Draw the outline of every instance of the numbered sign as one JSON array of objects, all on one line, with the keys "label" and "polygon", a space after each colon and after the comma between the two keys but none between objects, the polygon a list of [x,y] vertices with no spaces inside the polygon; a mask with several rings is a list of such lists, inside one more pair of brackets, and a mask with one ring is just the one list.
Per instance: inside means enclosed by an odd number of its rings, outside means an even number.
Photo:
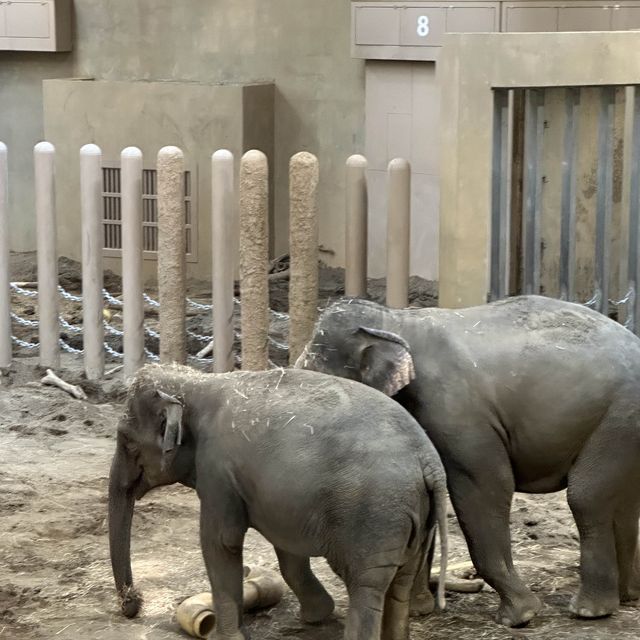
[{"label": "numbered sign", "polygon": [[420,15],[417,19],[417,35],[422,38],[428,36],[430,32],[429,16],[425,15]]}]

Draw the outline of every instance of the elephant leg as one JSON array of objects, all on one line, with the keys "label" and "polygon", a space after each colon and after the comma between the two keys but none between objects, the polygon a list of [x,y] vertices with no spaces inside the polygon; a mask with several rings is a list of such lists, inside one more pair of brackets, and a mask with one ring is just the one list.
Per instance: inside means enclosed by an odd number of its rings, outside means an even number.
[{"label": "elephant leg", "polygon": [[450,496],[467,542],[472,560],[479,573],[498,593],[501,601],[496,617],[497,622],[506,626],[517,627],[527,624],[541,608],[541,602],[522,581],[513,565],[509,524],[510,510],[515,484],[508,456],[496,434],[496,442],[485,443],[477,450],[491,450],[491,460],[478,460],[477,451],[467,453],[467,465],[461,469],[458,465],[465,462],[464,455],[458,457],[455,471],[448,474]]},{"label": "elephant leg", "polygon": [[276,548],[280,569],[283,577],[298,599],[301,606],[301,617],[303,621],[311,623],[320,622],[330,616],[334,609],[334,604],[333,600],[311,570],[309,558],[297,556]]},{"label": "elephant leg", "polygon": [[640,599],[640,551],[638,547],[638,540],[640,509],[637,503],[632,509],[630,505],[619,508],[615,515],[614,526],[619,577],[619,592],[621,602],[630,602]]},{"label": "elephant leg", "polygon": [[[638,500],[634,495],[640,482],[640,471],[636,462],[640,445],[634,429],[627,429],[621,419],[608,415],[587,442],[569,473],[567,498],[580,534],[580,565],[581,583],[579,591],[570,604],[571,612],[581,617],[594,618],[610,615],[618,609],[621,592],[627,591],[633,572],[637,546]],[[621,562],[627,563],[621,575],[619,568]]]},{"label": "elephant leg", "polygon": [[210,640],[248,640],[248,635],[241,630],[243,610],[243,585],[244,571],[242,557],[243,542],[246,527],[240,526],[234,528],[224,524],[224,520],[213,519],[201,507],[200,527],[201,543],[204,560],[211,586],[216,617],[215,627],[210,636]]},{"label": "elephant leg", "polygon": [[412,589],[423,560],[423,553],[417,553],[403,566],[399,568],[390,585],[385,598],[381,640],[409,640],[409,615]]},{"label": "elephant leg", "polygon": [[410,606],[410,616],[416,616],[428,615],[433,612],[435,608],[435,600],[430,588],[429,581],[434,553],[435,547],[435,536],[433,536],[431,543],[427,552],[426,560],[419,569],[415,577],[414,583],[411,591]]},{"label": "elephant leg", "polygon": [[355,567],[349,567],[346,583],[349,599],[349,607],[346,618],[344,640],[374,640],[380,637],[382,626],[382,620],[386,594],[398,568],[392,565],[386,565],[378,567],[359,570]]}]

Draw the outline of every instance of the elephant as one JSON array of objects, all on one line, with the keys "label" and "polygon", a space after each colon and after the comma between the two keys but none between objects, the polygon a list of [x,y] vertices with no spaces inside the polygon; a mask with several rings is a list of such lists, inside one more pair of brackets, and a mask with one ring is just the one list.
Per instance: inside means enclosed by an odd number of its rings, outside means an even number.
[{"label": "elephant", "polygon": [[539,494],[567,490],[567,499],[580,535],[580,586],[570,603],[570,610],[576,617],[597,618],[614,613],[622,602],[640,598],[640,554],[638,550],[638,523],[640,512],[640,339],[618,323],[578,304],[527,294],[464,309],[390,309],[367,300],[342,298],[333,302],[321,313],[312,337],[294,366],[359,381],[391,396],[418,420],[438,451],[446,468],[449,494],[477,571],[500,595],[497,622],[514,627],[525,625],[540,610],[541,602],[522,581],[512,562],[509,520],[514,491]]},{"label": "elephant", "polygon": [[122,613],[129,617],[137,616],[143,600],[133,584],[130,554],[131,527],[134,503],[154,487],[179,483],[196,490],[200,503],[200,537],[203,556],[215,602],[216,624],[209,637],[218,640],[242,640],[249,637],[242,623],[243,539],[249,526],[257,530],[274,546],[283,577],[300,602],[302,619],[318,623],[333,613],[334,601],[311,571],[309,557],[322,556],[345,583],[350,599],[343,638],[350,640],[408,640],[409,596],[416,575],[432,558],[427,554],[438,527],[441,545],[441,564],[437,600],[443,609],[447,549],[446,476],[437,452],[413,417],[384,394],[354,382],[314,372],[292,369],[207,375],[179,365],[147,365],[137,373],[129,389],[124,414],[118,423],[116,447],[109,478],[109,538],[112,569]]}]

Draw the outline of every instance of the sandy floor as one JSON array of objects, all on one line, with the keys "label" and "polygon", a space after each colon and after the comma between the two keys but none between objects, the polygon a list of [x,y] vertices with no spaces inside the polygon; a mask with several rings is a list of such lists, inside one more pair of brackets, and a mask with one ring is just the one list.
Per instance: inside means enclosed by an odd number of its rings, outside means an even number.
[{"label": "sandy floor", "polygon": [[[185,597],[208,589],[197,537],[197,501],[193,492],[179,487],[159,489],[137,504],[134,523],[133,566],[135,579],[147,602],[141,617],[131,622],[118,614],[108,559],[106,512],[106,487],[119,404],[107,401],[117,396],[121,385],[117,379],[106,384],[102,390],[91,389],[91,402],[74,400],[59,390],[38,384],[38,371],[30,359],[18,359],[13,372],[0,389],[0,449],[3,453],[0,469],[0,558],[0,639],[45,639],[160,640],[184,637],[175,623],[174,608]],[[565,610],[577,582],[578,538],[562,494],[546,496],[518,496],[514,504],[512,529],[516,559],[529,585],[544,598],[545,610],[527,630],[507,631],[490,621],[498,598],[489,588],[477,595],[450,594],[447,612],[412,622],[412,638],[496,639],[501,638],[637,638],[640,634],[640,609],[625,608],[611,619],[591,624],[570,619]],[[296,600],[289,591],[278,606],[249,617],[253,639],[335,640],[340,637],[346,601],[342,585],[321,559],[314,563],[318,574],[335,596],[338,606],[335,619],[326,625],[310,626],[298,622]],[[245,563],[276,568],[275,558],[269,544],[255,532],[249,532]],[[451,518],[452,539],[451,564],[469,558],[455,519]],[[67,360],[66,378],[78,382],[77,360]]]}]

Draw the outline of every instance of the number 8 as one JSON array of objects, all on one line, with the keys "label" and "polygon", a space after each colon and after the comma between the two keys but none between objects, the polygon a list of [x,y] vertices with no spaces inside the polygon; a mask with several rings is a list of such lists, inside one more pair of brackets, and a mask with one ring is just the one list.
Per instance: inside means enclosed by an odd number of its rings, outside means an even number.
[{"label": "number 8", "polygon": [[417,26],[417,32],[418,36],[422,37],[426,37],[429,33],[430,29],[429,28],[429,16],[423,15],[418,17]]}]

